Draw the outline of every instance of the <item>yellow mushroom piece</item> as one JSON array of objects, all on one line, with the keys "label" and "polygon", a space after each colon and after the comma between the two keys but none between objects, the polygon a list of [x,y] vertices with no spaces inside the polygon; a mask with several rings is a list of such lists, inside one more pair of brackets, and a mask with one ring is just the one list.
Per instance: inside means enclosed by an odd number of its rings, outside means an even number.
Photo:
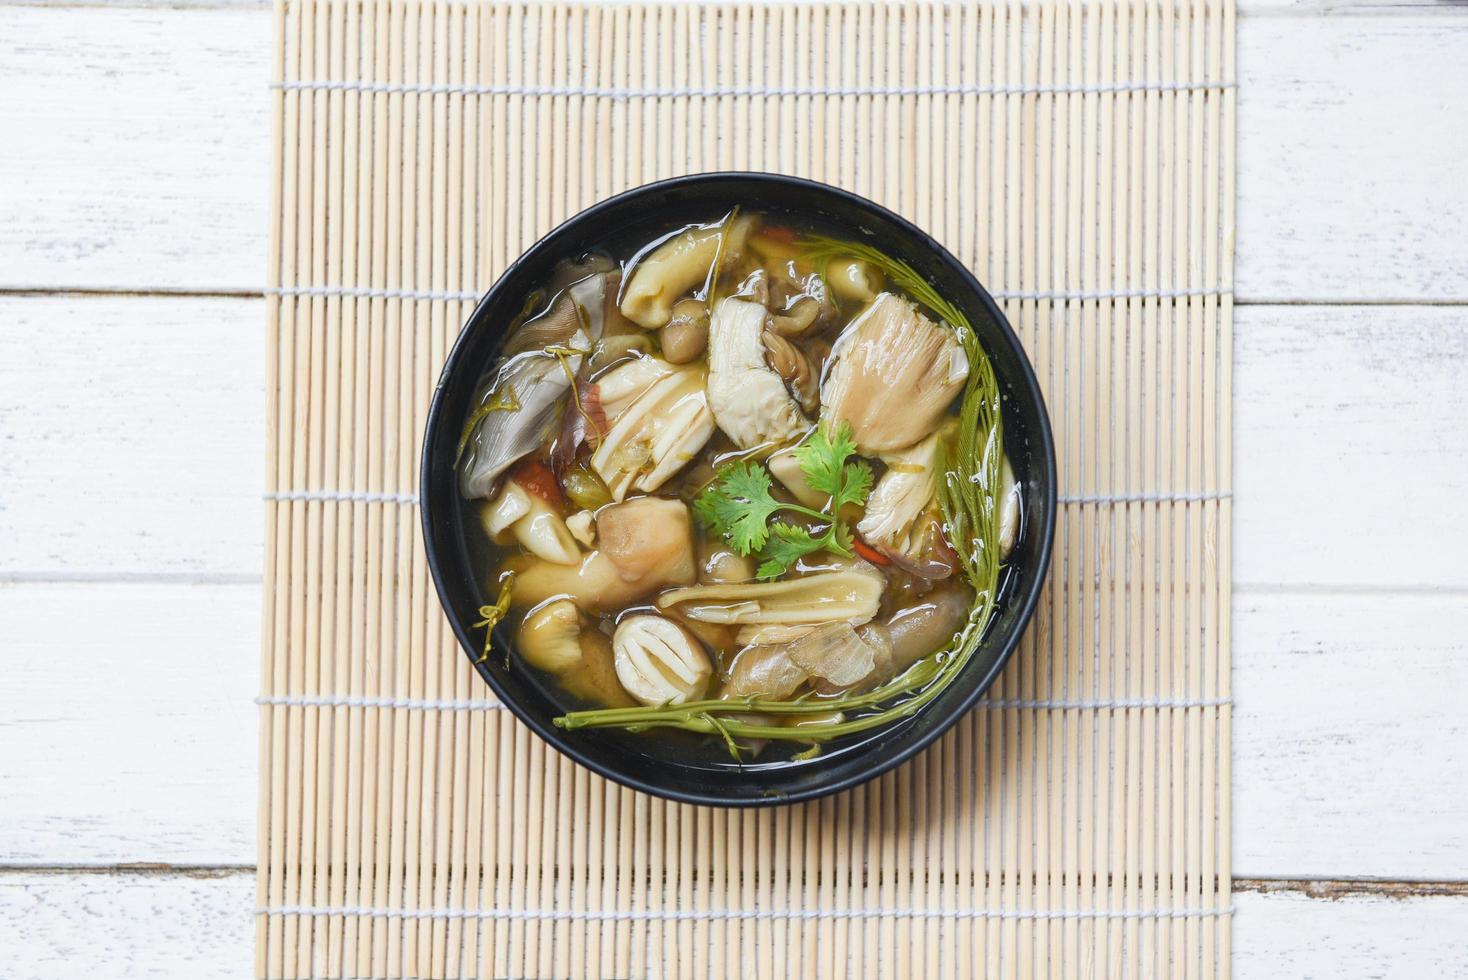
[{"label": "yellow mushroom piece", "polygon": [[669,238],[636,264],[627,283],[619,306],[624,316],[646,329],[658,329],[670,322],[674,302],[710,281],[716,260],[721,266],[736,262],[742,255],[746,240],[757,219],[747,216],[737,216],[732,219],[704,225],[691,226]]}]

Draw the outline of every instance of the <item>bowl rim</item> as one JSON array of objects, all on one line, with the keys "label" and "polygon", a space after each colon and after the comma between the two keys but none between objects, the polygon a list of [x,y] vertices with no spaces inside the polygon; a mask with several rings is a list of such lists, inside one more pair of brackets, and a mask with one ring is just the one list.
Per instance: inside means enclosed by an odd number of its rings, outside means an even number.
[{"label": "bowl rim", "polygon": [[[1032,362],[1005,314],[973,272],[938,241],[908,219],[865,197],[833,185],[796,176],[760,171],[715,171],[674,177],[639,185],[593,203],[548,231],[503,270],[466,318],[445,359],[433,391],[426,418],[419,469],[420,528],[426,560],[442,612],[469,662],[504,706],[556,751],[619,785],[675,802],[731,808],[780,806],[824,797],[859,786],[909,761],[953,727],[990,688],[1013,655],[1030,624],[1048,573],[1057,514],[1057,468],[1050,416]],[[790,185],[835,198],[892,226],[953,271],[978,300],[1005,340],[1018,354],[1019,376],[1004,379],[1038,405],[1038,419],[1031,436],[1032,450],[1044,478],[1043,514],[1032,530],[1039,535],[1038,564],[1012,601],[1020,611],[1015,627],[1002,641],[997,657],[943,719],[929,729],[911,737],[891,755],[847,775],[800,791],[747,798],[735,798],[653,784],[603,763],[581,750],[567,735],[508,696],[486,664],[477,662],[479,654],[465,620],[453,611],[440,568],[443,560],[434,538],[428,489],[433,469],[431,452],[443,421],[446,379],[459,372],[474,322],[531,258],[572,228],[645,195],[719,181],[742,181],[754,185]]]}]

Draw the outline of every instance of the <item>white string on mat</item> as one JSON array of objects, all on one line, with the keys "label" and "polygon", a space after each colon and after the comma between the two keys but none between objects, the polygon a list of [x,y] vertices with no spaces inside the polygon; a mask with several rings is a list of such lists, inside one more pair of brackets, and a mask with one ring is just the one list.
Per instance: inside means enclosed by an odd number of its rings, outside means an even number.
[{"label": "white string on mat", "polygon": [[1121,299],[1170,299],[1232,295],[1232,289],[1221,287],[1210,288],[1102,290],[1096,291],[1001,291],[990,293],[995,300],[1023,301],[1027,300],[1098,301]]},{"label": "white string on mat", "polygon": [[1187,909],[1078,910],[929,909],[925,908],[862,909],[718,910],[603,910],[483,909],[446,908],[438,909],[401,909],[355,906],[309,906],[286,905],[257,907],[255,915],[371,917],[375,918],[588,921],[826,920],[915,918],[920,919],[1078,920],[1091,919],[1181,919],[1227,917],[1234,913],[1234,907]]},{"label": "white string on mat", "polygon": [[314,297],[342,297],[376,299],[395,299],[437,301],[477,301],[483,294],[470,292],[455,292],[336,286],[291,286],[287,287],[272,287],[264,290],[265,295],[289,297],[301,296]]},{"label": "white string on mat", "polygon": [[283,91],[340,91],[387,94],[438,94],[484,96],[565,97],[607,98],[613,101],[653,98],[792,97],[902,97],[932,95],[973,95],[977,96],[1212,92],[1237,88],[1237,81],[1195,82],[1145,82],[1068,85],[1011,85],[817,86],[629,87],[529,85],[479,85],[440,83],[408,83],[307,79],[271,83],[270,88]]},{"label": "white string on mat", "polygon": [[1178,492],[1143,492],[1128,494],[1064,495],[1058,498],[1059,503],[1072,505],[1095,504],[1202,502],[1232,498],[1232,491],[1180,491]]},{"label": "white string on mat", "polygon": [[995,709],[1070,710],[1179,709],[1231,706],[1232,698],[1201,698],[1197,699],[1147,698],[1143,699],[1099,700],[1029,700],[1021,699],[984,699],[976,703],[976,707]]},{"label": "white string on mat", "polygon": [[263,499],[270,501],[345,502],[418,504],[417,494],[355,491],[335,491],[290,490],[288,491],[268,491],[263,494]]},{"label": "white string on mat", "polygon": [[498,702],[462,700],[442,700],[334,695],[281,695],[277,696],[261,696],[254,699],[256,704],[264,706],[309,707],[351,707],[446,711],[491,711],[504,710],[504,705]]},{"label": "white string on mat", "polygon": [[[505,706],[498,702],[349,696],[345,695],[279,695],[256,697],[255,704],[270,706],[394,708],[429,711],[505,711]],[[1045,710],[1178,709],[1232,705],[1231,698],[1183,699],[1179,698],[1151,698],[1147,699],[1045,700],[1006,699],[983,699],[975,707],[998,710],[1008,709]]]}]

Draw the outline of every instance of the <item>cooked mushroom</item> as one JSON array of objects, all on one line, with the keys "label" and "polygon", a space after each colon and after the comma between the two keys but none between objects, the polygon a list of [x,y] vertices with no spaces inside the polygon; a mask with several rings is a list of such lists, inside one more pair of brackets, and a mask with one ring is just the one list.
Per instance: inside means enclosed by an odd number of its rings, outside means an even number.
[{"label": "cooked mushroom", "polygon": [[867,622],[876,614],[885,582],[881,573],[867,563],[857,563],[839,571],[819,573],[785,581],[701,586],[673,590],[658,597],[656,605],[661,609],[674,610],[688,618],[712,623],[751,624],[811,624],[841,620],[855,624]]},{"label": "cooked mushroom", "polygon": [[614,500],[622,501],[631,490],[654,491],[694,458],[713,433],[714,421],[705,390],[706,373],[702,365],[690,365],[676,370],[655,382],[620,413],[592,456],[592,467],[606,483]]},{"label": "cooked mushroom", "polygon": [[594,513],[589,510],[581,510],[566,519],[566,526],[573,537],[583,545],[589,548],[595,545],[595,538]]},{"label": "cooked mushroom", "polygon": [[761,305],[740,299],[726,298],[716,304],[710,324],[708,404],[719,427],[741,448],[751,448],[765,443],[788,441],[809,428],[811,423],[788,392],[781,377],[766,364],[761,338],[768,313]]},{"label": "cooked mushroom", "polygon": [[819,380],[818,373],[805,353],[798,345],[769,327],[762,332],[762,340],[767,365],[784,380],[790,393],[794,395],[803,411],[813,413],[819,405]]},{"label": "cooked mushroom", "polygon": [[810,486],[793,448],[787,448],[772,454],[766,461],[769,470],[802,505],[819,510],[824,507],[828,499],[828,495],[815,490]]},{"label": "cooked mushroom", "polygon": [[1013,549],[1018,539],[1020,521],[1021,503],[1020,488],[1007,456],[1003,461],[1001,473],[1001,492],[1000,529],[999,533],[1001,558],[1007,557]]},{"label": "cooked mushroom", "polygon": [[547,561],[562,564],[576,564],[580,559],[580,551],[558,510],[545,500],[537,489],[529,488],[513,475],[482,514],[485,530],[493,537],[498,537],[506,530],[531,553]]},{"label": "cooked mushroom", "polygon": [[713,267],[717,259],[721,265],[735,261],[742,255],[746,240],[756,221],[749,216],[737,216],[730,220],[688,228],[670,237],[635,265],[621,300],[620,309],[625,316],[646,329],[658,329],[670,321],[674,302],[692,289],[710,281],[715,272]]},{"label": "cooked mushroom", "polygon": [[[462,494],[471,499],[491,496],[501,475],[517,461],[537,448],[556,430],[584,353],[599,338],[604,318],[587,316],[583,302],[600,310],[607,277],[595,275],[559,293],[545,312],[520,326],[503,351],[507,358],[481,389],[465,447],[460,482]],[[563,353],[548,353],[547,348]]]},{"label": "cooked mushroom", "polygon": [[576,696],[611,706],[622,706],[632,703],[619,682],[614,669],[611,644],[607,637],[593,629],[587,629],[581,613],[571,601],[559,600],[539,607],[526,616],[517,634],[516,650],[527,664],[557,676],[563,685]]},{"label": "cooked mushroom", "polygon": [[709,318],[707,306],[703,301],[689,298],[681,300],[673,306],[670,321],[660,329],[659,338],[664,358],[672,364],[683,364],[691,362],[701,356],[707,347]]},{"label": "cooked mushroom", "polygon": [[700,567],[698,577],[700,584],[726,584],[748,582],[755,578],[756,570],[754,561],[750,557],[741,555],[720,542],[709,542],[705,539],[701,539],[699,550]]},{"label": "cooked mushroom", "polygon": [[967,621],[973,597],[970,589],[952,580],[928,594],[922,603],[897,610],[884,622],[862,625],[857,632],[878,651],[872,671],[858,681],[848,686],[849,690],[863,691],[875,688],[951,642]]},{"label": "cooked mushroom", "polygon": [[809,680],[809,675],[791,661],[787,647],[783,644],[748,646],[736,655],[720,695],[725,698],[756,696],[777,700],[787,698]]},{"label": "cooked mushroom", "polygon": [[963,349],[952,330],[939,326],[918,312],[916,305],[891,293],[883,293],[842,331],[833,349],[821,387],[822,418],[833,423],[843,420],[851,424],[859,453],[870,455],[907,448],[935,431],[954,399],[962,390],[969,368]]},{"label": "cooked mushroom", "polygon": [[853,301],[868,302],[874,299],[886,282],[880,270],[870,262],[853,258],[832,259],[826,270],[827,281],[833,293],[842,298]]},{"label": "cooked mushroom", "polygon": [[881,455],[888,469],[874,487],[867,501],[865,513],[856,527],[863,539],[874,546],[893,548],[935,496],[942,449],[942,433],[935,432],[914,446]]},{"label": "cooked mushroom", "polygon": [[559,600],[543,606],[526,616],[517,634],[516,650],[526,662],[535,668],[556,674],[564,673],[580,664],[582,657],[580,638],[582,627],[581,613],[571,601]]},{"label": "cooked mushroom", "polygon": [[513,564],[517,572],[512,597],[516,606],[532,606],[558,596],[571,599],[582,609],[593,612],[611,611],[671,585],[689,585],[696,580],[691,525],[686,507],[680,501],[648,497],[605,507],[597,513],[596,528],[600,548],[589,553],[574,567],[534,560]]},{"label": "cooked mushroom", "polygon": [[706,690],[713,670],[710,660],[693,636],[681,626],[661,616],[642,614],[628,617],[619,623],[612,640],[617,676],[625,690],[636,700],[649,705],[685,702],[698,699]]},{"label": "cooked mushroom", "polygon": [[688,508],[679,500],[649,496],[636,498],[601,509],[596,516],[596,532],[603,553],[615,564],[623,578],[634,581],[645,579],[660,573],[670,581],[692,581],[695,574],[692,549],[692,530]]},{"label": "cooked mushroom", "polygon": [[653,357],[636,357],[615,366],[596,379],[600,408],[608,422],[614,422],[638,397],[655,383],[675,370],[667,361]]}]

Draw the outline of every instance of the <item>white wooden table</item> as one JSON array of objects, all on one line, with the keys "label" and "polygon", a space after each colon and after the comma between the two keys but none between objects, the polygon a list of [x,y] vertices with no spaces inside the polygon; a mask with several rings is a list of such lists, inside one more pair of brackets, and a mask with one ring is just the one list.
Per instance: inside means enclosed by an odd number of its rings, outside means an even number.
[{"label": "white wooden table", "polygon": [[[270,10],[256,3],[37,4],[0,0],[0,962],[4,976],[247,976],[251,960],[262,505],[263,382]],[[1247,0],[1241,13],[1237,270],[1234,813],[1236,971],[1240,977],[1468,976],[1468,354],[1468,6]]]}]

